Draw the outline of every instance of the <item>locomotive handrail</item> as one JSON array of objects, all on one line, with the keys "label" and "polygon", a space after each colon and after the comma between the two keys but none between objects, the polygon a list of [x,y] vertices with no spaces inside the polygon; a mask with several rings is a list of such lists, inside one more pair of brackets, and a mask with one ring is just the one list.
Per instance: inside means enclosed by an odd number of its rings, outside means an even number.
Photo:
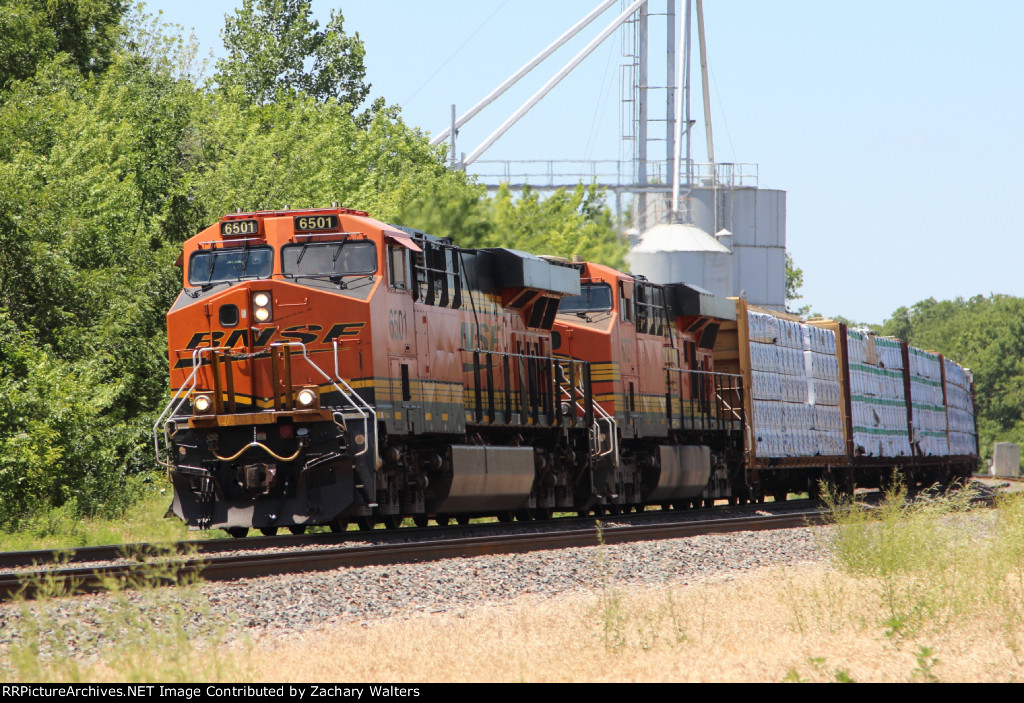
[{"label": "locomotive handrail", "polygon": [[[600,446],[600,439],[597,440],[598,450],[596,457],[601,457],[612,454],[616,468],[619,464],[617,425],[615,417],[605,411],[603,407],[591,397],[591,404],[593,409],[599,416],[596,424],[600,424],[601,420],[607,422],[609,426],[609,448],[605,451],[601,451]],[[564,387],[559,384],[559,387],[563,394],[573,402],[573,395]],[[577,399],[575,403],[580,412],[586,413],[586,410]],[[578,392],[583,393],[583,388],[576,387]]]},{"label": "locomotive handrail", "polygon": [[[368,434],[372,431],[375,467],[379,467],[380,461],[378,447],[377,416],[375,409],[360,396],[340,375],[338,363],[338,343],[335,339],[333,343],[335,363],[335,375],[333,379],[309,358],[305,343],[295,341],[281,342],[275,342],[269,346],[274,347],[299,347],[306,362],[334,387],[362,418]],[[369,449],[369,444],[365,442],[363,449],[355,454],[356,457],[364,455]],[[360,403],[365,409],[360,408]],[[372,430],[370,423],[372,418]]]},{"label": "locomotive handrail", "polygon": [[201,358],[203,353],[229,349],[225,347],[200,347],[193,350],[192,355],[192,371],[184,383],[175,393],[155,422],[153,428],[155,453],[158,464],[168,468],[173,468],[172,462],[161,455],[158,430],[163,423],[165,451],[169,453],[170,438],[167,432],[166,423],[175,416],[178,410],[184,402],[188,395],[196,387],[198,370],[201,366]]},{"label": "locomotive handrail", "polygon": [[[737,408],[742,409],[742,375],[729,373],[696,369],[686,369],[678,367],[668,367],[666,371],[710,377],[714,384],[714,394],[716,399],[727,412],[737,421],[744,422],[744,418]],[[731,390],[737,395],[738,407],[731,404],[722,394],[722,390]],[[731,381],[737,385],[725,386],[723,381]],[[720,425],[723,418],[719,415],[717,419]]]}]

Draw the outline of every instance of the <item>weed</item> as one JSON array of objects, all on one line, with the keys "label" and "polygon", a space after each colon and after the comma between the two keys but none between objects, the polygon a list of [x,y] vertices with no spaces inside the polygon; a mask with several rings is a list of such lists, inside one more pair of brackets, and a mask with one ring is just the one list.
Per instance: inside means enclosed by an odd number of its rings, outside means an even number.
[{"label": "weed", "polygon": [[980,565],[977,550],[971,548],[971,536],[961,515],[969,507],[970,493],[965,490],[929,496],[908,503],[905,485],[895,481],[878,508],[870,509],[847,498],[839,498],[825,486],[823,499],[833,510],[835,526],[833,549],[840,568],[850,574],[870,578],[875,583],[884,615],[881,623],[887,637],[898,639],[913,636],[925,628],[942,627],[971,608],[979,592],[977,579]]},{"label": "weed", "polygon": [[917,666],[912,672],[911,681],[920,681],[930,683],[938,683],[939,679],[934,673],[934,669],[939,662],[938,658],[934,656],[934,652],[931,647],[921,646],[915,654]]},{"label": "weed", "polygon": [[844,669],[837,669],[834,673],[834,681],[837,683],[856,683],[856,680],[852,678],[848,671]]},{"label": "weed", "polygon": [[[54,681],[111,681],[132,682],[234,680],[245,674],[221,653],[227,642],[227,624],[216,624],[201,602],[192,574],[182,568],[182,555],[166,552],[134,555],[139,562],[132,577],[125,583],[111,581],[105,584],[106,594],[86,600],[66,598],[75,585],[45,578],[31,585],[36,599],[17,603],[17,617],[4,618],[4,639],[9,641],[5,659],[0,659],[0,679],[23,682]],[[167,583],[186,584],[173,589],[162,588]]]},{"label": "weed", "polygon": [[600,579],[600,596],[599,600],[601,613],[603,638],[605,649],[614,650],[624,647],[626,643],[625,629],[628,619],[623,607],[622,594],[613,586],[608,564],[603,535],[603,525],[601,521],[596,521],[596,527],[598,543],[597,558],[597,566]]}]

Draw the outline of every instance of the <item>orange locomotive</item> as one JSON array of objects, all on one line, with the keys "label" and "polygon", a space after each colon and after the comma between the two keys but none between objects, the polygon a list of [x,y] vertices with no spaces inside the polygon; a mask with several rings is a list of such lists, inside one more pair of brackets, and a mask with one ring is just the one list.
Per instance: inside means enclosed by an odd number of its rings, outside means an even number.
[{"label": "orange locomotive", "polygon": [[597,507],[614,511],[650,503],[666,505],[710,505],[717,498],[735,499],[744,495],[742,468],[742,402],[740,376],[713,372],[713,350],[721,321],[735,318],[735,304],[684,283],[661,285],[594,263],[580,263],[581,294],[563,299],[554,328],[556,354],[591,363],[594,397],[615,421],[619,444],[614,460],[601,465]]},{"label": "orange locomotive", "polygon": [[380,521],[393,528],[407,515],[420,524],[487,513],[505,518],[595,502],[593,466],[613,453],[614,421],[593,401],[587,362],[553,358],[550,332],[562,296],[579,294],[579,272],[572,267],[507,249],[462,250],[443,239],[381,223],[356,210],[335,209],[229,214],[185,243],[181,260],[185,286],[167,316],[172,399],[154,428],[157,450],[174,486],[173,511],[194,528],[222,528],[239,537],[254,527],[266,533],[324,523],[341,530],[351,520],[367,528]]}]

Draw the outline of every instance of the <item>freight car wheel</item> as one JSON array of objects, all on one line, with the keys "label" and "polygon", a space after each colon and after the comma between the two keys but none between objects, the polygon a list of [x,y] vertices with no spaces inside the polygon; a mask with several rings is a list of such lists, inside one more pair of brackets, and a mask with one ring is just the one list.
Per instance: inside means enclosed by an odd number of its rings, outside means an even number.
[{"label": "freight car wheel", "polygon": [[236,539],[240,539],[244,538],[248,536],[249,528],[247,527],[232,527],[225,530],[231,537]]},{"label": "freight car wheel", "polygon": [[300,535],[306,532],[306,525],[293,525],[288,527],[289,532],[294,535]]},{"label": "freight car wheel", "polygon": [[[439,515],[435,517],[435,521],[437,525],[442,527],[448,525],[450,521],[450,517],[447,515]],[[457,519],[458,524],[464,525],[469,523],[469,516],[465,517],[459,516]]]},{"label": "freight car wheel", "polygon": [[278,532],[278,526],[273,526],[271,527],[267,527],[259,528],[260,533],[265,536],[275,536]]},{"label": "freight car wheel", "polygon": [[553,512],[554,512],[552,508],[543,508],[536,508],[534,512],[535,519],[540,520],[551,520],[553,517]]},{"label": "freight car wheel", "polygon": [[363,531],[371,531],[375,529],[376,524],[376,520],[371,517],[359,517],[356,519],[356,523],[359,529]]},{"label": "freight car wheel", "polygon": [[[469,525],[471,518],[469,515],[457,515],[456,518],[456,522],[460,525]],[[447,524],[447,521],[444,523]]]},{"label": "freight car wheel", "polygon": [[329,528],[332,533],[342,533],[347,531],[348,521],[337,518],[329,522]]},{"label": "freight car wheel", "polygon": [[426,515],[414,515],[413,518],[414,525],[419,528],[427,527],[429,519]]},{"label": "freight car wheel", "polygon": [[400,528],[403,520],[402,516],[397,514],[390,515],[384,515],[383,520],[386,530],[394,530]]},{"label": "freight car wheel", "polygon": [[499,522],[504,523],[511,523],[513,520],[513,513],[510,511],[502,511],[497,514],[497,518]]}]

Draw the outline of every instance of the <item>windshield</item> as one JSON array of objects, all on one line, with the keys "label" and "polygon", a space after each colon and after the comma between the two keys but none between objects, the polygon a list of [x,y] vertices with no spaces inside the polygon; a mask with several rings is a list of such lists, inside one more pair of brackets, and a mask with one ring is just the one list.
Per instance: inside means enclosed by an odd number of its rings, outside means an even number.
[{"label": "windshield", "polygon": [[581,291],[579,295],[563,297],[559,305],[558,313],[567,313],[601,311],[607,311],[612,309],[612,296],[611,287],[607,284],[581,284]]},{"label": "windshield", "polygon": [[246,247],[227,249],[200,251],[193,254],[190,260],[188,280],[190,285],[201,286],[219,282],[239,280],[243,278],[266,278],[271,275],[273,267],[273,250],[269,247]]},{"label": "windshield", "polygon": [[296,245],[289,245],[282,248],[282,272],[293,276],[314,275],[340,276],[347,275],[370,274],[376,271],[376,248],[374,242],[363,240],[350,241],[345,240],[338,242]]}]

